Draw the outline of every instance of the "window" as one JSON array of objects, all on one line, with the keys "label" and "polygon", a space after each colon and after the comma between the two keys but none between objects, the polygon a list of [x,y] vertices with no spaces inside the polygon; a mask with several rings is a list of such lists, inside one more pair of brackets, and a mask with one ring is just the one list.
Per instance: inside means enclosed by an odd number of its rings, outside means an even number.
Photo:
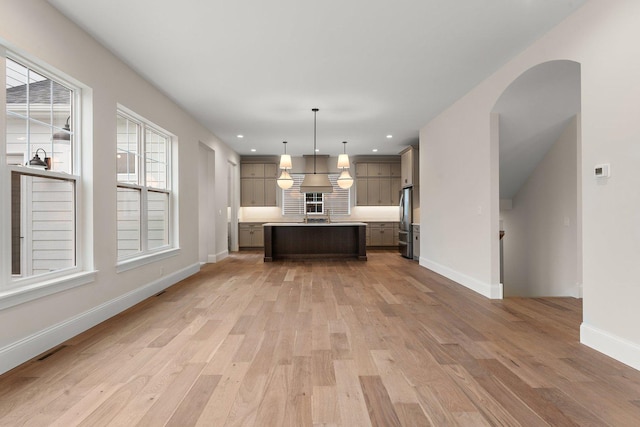
[{"label": "window", "polygon": [[117,190],[117,237],[118,259],[124,260],[158,252],[171,247],[170,220],[171,197],[170,168],[171,136],[154,125],[120,109],[117,114],[117,140],[116,169],[118,185]]},{"label": "window", "polygon": [[326,214],[328,210],[332,217],[350,215],[350,189],[342,189],[337,184],[338,174],[329,174],[329,180],[333,187],[333,193],[321,194],[323,193],[300,193],[300,187],[304,178],[304,174],[291,174],[292,178],[294,182],[291,188],[283,190],[283,196],[282,213],[284,216],[305,215],[305,211],[308,215],[319,214]]},{"label": "window", "polygon": [[[10,276],[9,287],[43,280],[77,272],[80,264],[77,237],[78,200],[79,170],[77,163],[79,142],[77,137],[75,116],[79,106],[79,90],[68,83],[30,65],[16,57],[2,57],[6,72],[5,97],[6,107],[5,150],[6,162],[3,173],[10,181],[9,202],[1,206],[9,206],[9,212],[4,212],[10,219],[10,272],[3,276]],[[39,158],[44,164],[39,167],[24,167],[33,158]]]},{"label": "window", "polygon": [[320,214],[324,213],[324,202],[322,193],[305,193],[305,210],[307,214]]}]

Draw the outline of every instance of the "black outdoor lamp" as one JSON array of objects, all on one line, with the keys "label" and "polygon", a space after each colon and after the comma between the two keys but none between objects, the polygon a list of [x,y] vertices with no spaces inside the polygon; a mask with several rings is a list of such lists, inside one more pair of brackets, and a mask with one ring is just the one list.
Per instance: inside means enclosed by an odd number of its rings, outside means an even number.
[{"label": "black outdoor lamp", "polygon": [[[51,159],[46,156],[46,151],[42,148],[38,148],[35,153],[33,158],[26,165],[33,168],[43,169],[45,170],[50,169],[50,163]],[[43,151],[44,155],[44,159],[41,159],[38,154],[39,151]]]}]

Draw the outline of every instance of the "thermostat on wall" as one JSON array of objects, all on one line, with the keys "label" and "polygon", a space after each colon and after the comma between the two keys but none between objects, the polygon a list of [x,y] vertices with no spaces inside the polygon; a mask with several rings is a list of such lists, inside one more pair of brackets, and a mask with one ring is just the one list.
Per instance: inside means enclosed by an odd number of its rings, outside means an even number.
[{"label": "thermostat on wall", "polygon": [[608,178],[610,175],[610,165],[608,164],[599,164],[601,165],[596,165],[594,168],[594,173],[595,177],[599,178],[604,177]]}]

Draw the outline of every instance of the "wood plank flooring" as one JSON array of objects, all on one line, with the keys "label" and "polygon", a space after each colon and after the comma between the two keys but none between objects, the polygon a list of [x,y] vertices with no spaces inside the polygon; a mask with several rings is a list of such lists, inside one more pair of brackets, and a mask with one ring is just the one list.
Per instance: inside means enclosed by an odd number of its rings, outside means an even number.
[{"label": "wood plank flooring", "polygon": [[201,272],[0,377],[0,426],[430,426],[471,426],[498,425],[509,426],[640,425],[640,373],[580,344],[581,300],[560,298],[488,300],[390,251],[371,251],[367,261],[262,262],[262,253],[237,253],[217,264],[205,265]]}]

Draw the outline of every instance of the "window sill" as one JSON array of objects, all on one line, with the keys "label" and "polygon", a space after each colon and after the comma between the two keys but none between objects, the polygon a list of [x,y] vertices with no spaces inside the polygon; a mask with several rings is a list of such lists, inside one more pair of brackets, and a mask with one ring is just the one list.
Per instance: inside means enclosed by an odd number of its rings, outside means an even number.
[{"label": "window sill", "polygon": [[52,279],[28,285],[2,292],[0,292],[0,310],[15,306],[54,294],[87,284],[95,281],[96,271],[87,271],[65,276],[61,278]]},{"label": "window sill", "polygon": [[179,248],[171,248],[163,251],[150,254],[146,254],[138,257],[124,260],[120,261],[116,266],[116,272],[119,273],[137,268],[141,266],[156,262],[160,260],[166,259],[175,256],[179,254],[180,250]]}]

